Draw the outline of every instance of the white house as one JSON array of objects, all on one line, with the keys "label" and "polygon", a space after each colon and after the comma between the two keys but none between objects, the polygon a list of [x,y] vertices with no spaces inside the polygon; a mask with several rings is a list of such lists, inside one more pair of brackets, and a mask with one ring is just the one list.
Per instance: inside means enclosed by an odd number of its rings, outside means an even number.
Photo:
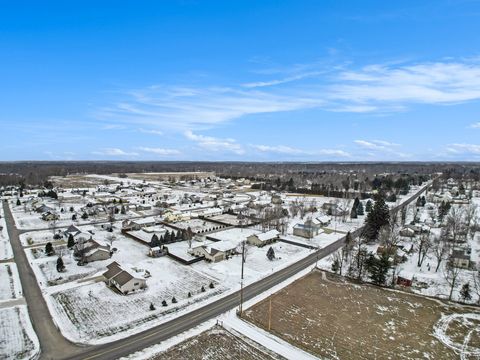
[{"label": "white house", "polygon": [[266,232],[258,234],[254,234],[250,236],[247,237],[247,243],[260,247],[261,247],[267,244],[275,242],[278,238],[280,233],[276,230],[271,230]]},{"label": "white house", "polygon": [[129,271],[123,269],[117,262],[113,262],[107,266],[107,271],[103,275],[108,286],[114,287],[118,290],[123,294],[127,294],[139,290],[144,289],[147,287],[145,278],[136,277]]}]

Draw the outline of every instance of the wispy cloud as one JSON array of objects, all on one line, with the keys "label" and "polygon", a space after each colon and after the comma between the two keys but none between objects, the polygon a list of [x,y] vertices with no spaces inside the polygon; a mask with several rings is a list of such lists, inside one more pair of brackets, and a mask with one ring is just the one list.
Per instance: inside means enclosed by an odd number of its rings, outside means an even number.
[{"label": "wispy cloud", "polygon": [[[401,63],[375,64],[358,68],[341,65],[327,71],[321,67],[295,66],[292,71],[277,71],[278,78],[273,80],[260,80],[234,86],[193,86],[159,85],[126,92],[118,102],[100,109],[95,113],[99,118],[119,124],[134,124],[146,133],[159,134],[168,129],[182,133],[189,131],[198,132],[251,115],[293,111],[315,108],[336,112],[365,113],[382,113],[406,111],[414,104],[425,104],[448,105],[476,100],[480,100],[480,62],[476,60],[452,61],[421,63]],[[292,81],[288,87],[274,86]],[[308,84],[303,80],[309,77]]]},{"label": "wispy cloud", "polygon": [[280,79],[276,79],[267,81],[262,81],[252,82],[243,84],[241,85],[247,88],[252,88],[265,87],[279,85],[308,78],[314,77],[322,74],[324,72],[318,71],[313,71],[311,72],[307,72],[291,76],[285,77]]},{"label": "wispy cloud", "polygon": [[407,65],[372,65],[364,67],[356,71],[344,71],[338,74],[336,82],[330,86],[331,93],[329,97],[334,101],[342,101],[348,104],[359,104],[386,108],[400,105],[404,106],[414,103],[437,104],[451,104],[480,99],[480,64],[476,63],[446,62],[438,62]]},{"label": "wispy cloud", "polygon": [[384,155],[393,156],[397,158],[407,158],[411,157],[411,154],[405,153],[397,150],[401,145],[393,142],[382,140],[369,140],[371,141],[363,140],[354,140],[354,143],[364,149],[369,150],[368,156],[373,158],[377,157],[378,158],[380,154]]},{"label": "wispy cloud", "polygon": [[480,145],[475,144],[461,143],[454,143],[456,144],[451,144],[447,147],[447,151],[453,154],[459,154],[476,155],[480,155]]},{"label": "wispy cloud", "polygon": [[173,149],[157,148],[147,147],[138,147],[138,150],[144,152],[151,153],[162,156],[167,156],[178,155],[182,153],[179,150]]},{"label": "wispy cloud", "polygon": [[319,156],[324,156],[345,157],[349,157],[352,155],[347,152],[342,150],[334,149],[322,149],[311,151],[304,150],[288,146],[282,145],[271,146],[269,145],[251,145],[251,147],[258,151],[267,153],[271,153],[287,155],[296,155]]},{"label": "wispy cloud", "polygon": [[480,129],[480,122],[477,122],[472,124],[468,127],[475,129]]},{"label": "wispy cloud", "polygon": [[197,145],[206,150],[215,152],[220,151],[226,151],[234,153],[240,155],[245,153],[244,148],[233,139],[229,138],[219,138],[197,134],[195,134],[189,130],[184,133],[186,137],[190,140],[194,141]]},{"label": "wispy cloud", "polygon": [[161,136],[165,134],[162,131],[153,129],[149,129],[139,128],[138,131],[142,133],[157,135]]},{"label": "wispy cloud", "polygon": [[129,157],[138,156],[138,153],[134,152],[127,152],[121,149],[117,148],[104,148],[100,150],[92,152],[92,154],[97,155],[108,156],[125,157]]}]

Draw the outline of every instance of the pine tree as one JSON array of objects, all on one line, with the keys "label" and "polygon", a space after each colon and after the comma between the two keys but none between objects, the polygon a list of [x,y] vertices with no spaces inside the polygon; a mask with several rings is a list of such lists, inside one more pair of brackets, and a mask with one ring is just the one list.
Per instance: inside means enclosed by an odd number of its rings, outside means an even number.
[{"label": "pine tree", "polygon": [[212,289],[214,288],[214,285],[212,281],[209,285],[209,288]]},{"label": "pine tree", "polygon": [[61,272],[64,271],[65,268],[64,263],[62,257],[58,257],[56,266],[57,272]]},{"label": "pine tree", "polygon": [[366,220],[365,226],[362,235],[362,237],[368,241],[374,241],[377,239],[380,228],[384,226],[389,224],[390,216],[389,209],[384,200],[383,196],[379,195],[376,200],[375,204],[372,209],[368,214]]},{"label": "pine tree", "polygon": [[16,204],[18,206],[22,205],[21,204],[20,199],[17,199]]},{"label": "pine tree", "polygon": [[275,259],[275,253],[273,248],[271,246],[268,250],[266,255],[269,260],[272,261]]},{"label": "pine tree", "polygon": [[153,311],[156,309],[153,303],[151,303],[150,306],[150,310]]},{"label": "pine tree", "polygon": [[358,216],[363,216],[364,214],[364,207],[362,202],[359,202],[359,203],[356,210]]},{"label": "pine tree", "polygon": [[375,284],[380,285],[384,285],[386,281],[386,276],[390,268],[390,262],[388,258],[388,254],[384,254],[379,258],[375,257],[372,253],[369,257],[366,263],[366,267],[370,274],[370,278]]},{"label": "pine tree", "polygon": [[201,292],[205,292],[206,291],[204,286],[201,287]]},{"label": "pine tree", "polygon": [[177,303],[177,301],[175,297],[172,298],[172,303]]},{"label": "pine tree", "polygon": [[192,295],[191,292],[188,292],[187,296],[189,299]]},{"label": "pine tree", "polygon": [[88,214],[85,212],[84,212],[81,217],[82,217],[83,221],[84,220],[88,219]]},{"label": "pine tree", "polygon": [[150,243],[150,247],[154,247],[159,246],[159,240],[157,235],[155,234],[154,234],[151,239]]},{"label": "pine tree", "polygon": [[462,287],[460,293],[460,295],[463,300],[463,301],[467,301],[471,300],[472,297],[471,296],[470,286],[469,283],[465,283]]},{"label": "pine tree", "polygon": [[340,268],[340,264],[338,259],[335,259],[332,264],[331,266],[331,270],[336,273],[338,273],[338,272]]},{"label": "pine tree", "polygon": [[48,242],[45,247],[45,254],[46,252],[47,256],[50,256],[54,254],[54,251],[53,246],[51,242]]},{"label": "pine tree", "polygon": [[357,209],[355,206],[351,209],[350,218],[352,219],[356,219],[357,217]]},{"label": "pine tree", "polygon": [[162,302],[162,306],[166,307],[167,305],[167,303],[164,299]]},{"label": "pine tree", "polygon": [[70,233],[68,237],[67,246],[68,248],[72,248],[75,244],[74,238],[72,234]]},{"label": "pine tree", "polygon": [[368,214],[372,209],[372,204],[371,200],[368,200],[366,204],[365,210]]}]

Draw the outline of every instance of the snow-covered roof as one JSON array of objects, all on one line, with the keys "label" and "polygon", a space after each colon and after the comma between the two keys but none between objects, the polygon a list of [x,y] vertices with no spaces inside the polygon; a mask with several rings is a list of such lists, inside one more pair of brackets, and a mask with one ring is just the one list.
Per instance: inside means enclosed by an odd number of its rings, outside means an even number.
[{"label": "snow-covered roof", "polygon": [[264,233],[261,233],[256,235],[259,240],[262,241],[267,241],[277,237],[279,234],[280,233],[276,230],[271,230]]}]

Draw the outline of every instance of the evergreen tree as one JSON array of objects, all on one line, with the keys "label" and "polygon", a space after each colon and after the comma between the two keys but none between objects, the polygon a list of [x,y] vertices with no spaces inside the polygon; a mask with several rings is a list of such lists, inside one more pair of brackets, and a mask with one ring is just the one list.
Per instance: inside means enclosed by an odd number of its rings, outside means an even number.
[{"label": "evergreen tree", "polygon": [[160,243],[157,235],[155,234],[154,234],[151,239],[150,243],[150,247],[155,247],[160,245]]},{"label": "evergreen tree", "polygon": [[172,303],[177,303],[177,301],[175,297],[172,298]]},{"label": "evergreen tree", "polygon": [[214,288],[214,285],[212,281],[209,285],[209,288],[212,289]]},{"label": "evergreen tree", "polygon": [[271,247],[269,247],[269,248],[266,255],[269,260],[271,261],[275,259],[275,253],[273,248]]},{"label": "evergreen tree", "polygon": [[390,268],[390,262],[388,258],[388,254],[384,254],[379,258],[375,257],[372,253],[366,261],[366,267],[370,274],[370,278],[375,284],[380,285],[384,285],[386,281],[386,277],[388,272]]},{"label": "evergreen tree", "polygon": [[364,214],[364,207],[362,202],[359,202],[359,203],[356,210],[358,216],[363,216]]},{"label": "evergreen tree", "polygon": [[354,206],[351,210],[351,211],[350,215],[351,219],[356,219],[357,217],[357,208]]},{"label": "evergreen tree", "polygon": [[65,268],[64,263],[62,257],[58,257],[56,266],[57,272],[61,272],[64,271]]},{"label": "evergreen tree", "polygon": [[471,300],[472,297],[471,296],[470,286],[469,283],[465,283],[462,287],[460,293],[460,295],[463,301],[467,301]]},{"label": "evergreen tree", "polygon": [[164,299],[162,302],[162,306],[166,307],[167,305],[167,303]]},{"label": "evergreen tree", "polygon": [[51,242],[48,242],[45,247],[45,252],[47,256],[50,256],[54,254],[54,251],[53,246]]},{"label": "evergreen tree", "polygon": [[72,234],[70,233],[68,237],[67,246],[68,248],[72,248],[75,244],[74,238]]},{"label": "evergreen tree", "polygon": [[81,217],[82,217],[83,221],[84,220],[88,219],[88,214],[85,212],[84,212]]},{"label": "evergreen tree", "polygon": [[375,204],[372,209],[368,214],[366,220],[365,226],[362,235],[362,237],[368,241],[374,241],[377,239],[380,228],[384,226],[389,224],[390,216],[389,209],[384,200],[383,196],[379,195],[376,200]]},{"label": "evergreen tree", "polygon": [[75,214],[73,214],[71,219],[73,220],[71,221],[76,221],[77,219],[77,215]]},{"label": "evergreen tree", "polygon": [[201,292],[205,292],[206,291],[204,286],[201,287]]},{"label": "evergreen tree", "polygon": [[188,292],[187,296],[189,299],[192,295],[191,292]]},{"label": "evergreen tree", "polygon": [[20,199],[17,199],[16,204],[18,206],[22,205],[21,204]]},{"label": "evergreen tree", "polygon": [[366,204],[365,210],[368,214],[370,212],[372,208],[372,204],[371,200],[368,200]]},{"label": "evergreen tree", "polygon": [[153,311],[156,309],[153,303],[151,303],[150,306],[150,310]]},{"label": "evergreen tree", "polygon": [[334,259],[334,260],[331,266],[331,270],[337,274],[340,269],[340,264],[338,259]]}]

